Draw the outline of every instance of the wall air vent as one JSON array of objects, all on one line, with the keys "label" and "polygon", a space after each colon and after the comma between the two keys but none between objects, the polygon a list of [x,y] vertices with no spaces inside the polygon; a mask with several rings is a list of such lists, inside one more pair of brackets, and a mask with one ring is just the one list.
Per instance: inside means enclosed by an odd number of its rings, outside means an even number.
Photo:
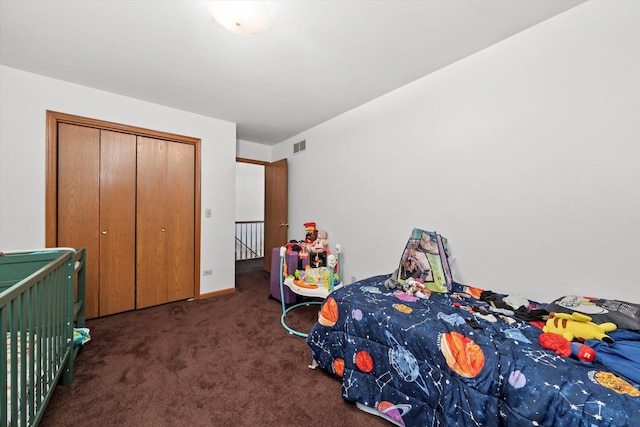
[{"label": "wall air vent", "polygon": [[306,140],[303,140],[294,144],[294,154],[298,153],[305,150],[306,148]]}]

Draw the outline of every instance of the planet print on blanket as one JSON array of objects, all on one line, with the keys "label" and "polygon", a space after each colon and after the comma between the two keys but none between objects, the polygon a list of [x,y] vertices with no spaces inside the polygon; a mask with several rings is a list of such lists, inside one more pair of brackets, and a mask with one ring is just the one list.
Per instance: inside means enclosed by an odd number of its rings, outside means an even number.
[{"label": "planet print on blanket", "polygon": [[338,319],[339,315],[337,302],[331,297],[328,297],[324,304],[323,304],[318,317],[318,322],[322,325],[327,327],[331,327],[335,325]]},{"label": "planet print on blanket", "polygon": [[354,361],[357,367],[362,371],[367,373],[372,371],[374,366],[373,360],[371,356],[368,352],[363,350],[364,351],[360,351],[354,355]]},{"label": "planet print on blanket", "polygon": [[619,394],[628,394],[633,397],[640,397],[640,390],[639,390],[627,381],[611,372],[605,372],[601,371],[599,372],[594,372],[592,375],[595,382],[601,385],[614,391]]},{"label": "planet print on blanket", "polygon": [[390,402],[386,401],[382,401],[377,405],[377,410],[390,418],[397,424],[401,426],[405,425],[404,421],[401,417],[411,410],[411,405],[407,404],[394,404]]},{"label": "planet print on blanket", "polygon": [[408,382],[413,382],[421,388],[427,396],[430,394],[427,384],[420,371],[418,361],[414,355],[397,341],[394,336],[387,331],[384,331],[389,339],[394,342],[394,346],[389,348],[389,362],[391,365],[402,379]]},{"label": "planet print on blanket", "polygon": [[333,363],[333,368],[334,372],[340,377],[343,377],[344,373],[345,361],[341,358],[336,358]]},{"label": "planet print on blanket", "polygon": [[510,385],[517,389],[524,387],[526,384],[526,378],[524,374],[519,370],[515,370],[511,372],[509,376],[508,381]]},{"label": "planet print on blanket", "polygon": [[471,339],[457,332],[444,333],[440,337],[440,349],[446,360],[449,367],[455,372],[461,376],[468,378],[476,377],[480,372],[484,366],[485,358],[481,348]]},{"label": "planet print on blanket", "polygon": [[404,304],[393,304],[393,306],[397,311],[408,314],[412,312],[413,310],[412,308]]}]

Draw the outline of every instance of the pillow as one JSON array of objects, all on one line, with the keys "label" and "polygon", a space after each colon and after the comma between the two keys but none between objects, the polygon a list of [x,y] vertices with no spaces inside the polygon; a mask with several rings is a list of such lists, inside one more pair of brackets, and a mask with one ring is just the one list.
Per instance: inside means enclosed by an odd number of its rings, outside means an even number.
[{"label": "pillow", "polygon": [[397,272],[397,281],[401,284],[405,282],[409,278],[413,278],[417,281],[424,284],[426,288],[432,292],[438,292],[442,293],[451,291],[452,277],[448,261],[448,255],[446,249],[447,239],[434,232],[414,228],[403,252]]},{"label": "pillow", "polygon": [[597,324],[608,322],[614,323],[619,329],[640,330],[640,304],[633,303],[617,300],[598,299],[596,298],[569,295],[558,298],[544,308],[550,312],[558,312],[570,314],[574,312],[578,312],[591,317],[592,321]]}]

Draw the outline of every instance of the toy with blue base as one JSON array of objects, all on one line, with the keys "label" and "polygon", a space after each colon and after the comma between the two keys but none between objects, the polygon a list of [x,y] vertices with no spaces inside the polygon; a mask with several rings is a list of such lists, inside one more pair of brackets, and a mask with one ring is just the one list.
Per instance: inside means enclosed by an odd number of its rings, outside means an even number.
[{"label": "toy with blue base", "polygon": [[[282,310],[281,322],[284,328],[291,334],[303,337],[307,337],[308,334],[293,329],[286,324],[285,319],[287,314],[298,307],[314,305],[321,305],[329,294],[334,290],[343,286],[338,272],[340,264],[341,248],[340,244],[335,246],[336,253],[335,257],[327,248],[320,249],[328,253],[327,262],[329,274],[328,280],[322,280],[318,281],[318,275],[313,275],[313,282],[305,282],[305,279],[290,277],[286,277],[287,269],[285,261],[285,256],[289,245],[280,248],[280,286]],[[284,286],[287,286],[296,294],[307,297],[322,298],[323,301],[308,301],[300,303],[287,307],[284,302]],[[319,269],[308,269],[305,271],[314,270],[321,270]]]}]

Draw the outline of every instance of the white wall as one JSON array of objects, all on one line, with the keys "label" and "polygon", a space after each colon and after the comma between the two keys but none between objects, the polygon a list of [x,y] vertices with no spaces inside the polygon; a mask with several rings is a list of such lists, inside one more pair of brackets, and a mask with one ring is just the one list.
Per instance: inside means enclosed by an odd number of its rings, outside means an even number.
[{"label": "white wall", "polygon": [[235,221],[264,221],[264,215],[265,167],[261,165],[237,162],[236,167],[236,200]]},{"label": "white wall", "polygon": [[[303,238],[303,222],[313,220],[329,231],[330,244],[341,243],[344,251],[344,275],[347,280],[392,272],[396,268],[403,247],[413,226],[438,231],[450,239],[452,253],[457,257],[456,279],[465,283],[500,292],[517,293],[542,301],[572,293],[638,301],[638,267],[640,263],[640,8],[639,2],[614,1],[586,3],[426,77],[274,146],[271,159],[289,158],[289,238]],[[307,152],[291,156],[293,142],[307,140]]]},{"label": "white wall", "polygon": [[[0,250],[13,250],[45,246],[45,170],[46,148],[46,110],[50,110],[166,132],[201,138],[201,205],[203,209],[201,227],[201,269],[213,269],[213,275],[201,277],[200,287],[202,294],[235,287],[234,238],[236,133],[235,124],[72,84],[6,67],[0,65]],[[203,211],[212,208],[212,218],[205,218]]]},{"label": "white wall", "polygon": [[267,162],[271,162],[271,147],[266,145],[244,140],[237,140],[237,157]]}]

